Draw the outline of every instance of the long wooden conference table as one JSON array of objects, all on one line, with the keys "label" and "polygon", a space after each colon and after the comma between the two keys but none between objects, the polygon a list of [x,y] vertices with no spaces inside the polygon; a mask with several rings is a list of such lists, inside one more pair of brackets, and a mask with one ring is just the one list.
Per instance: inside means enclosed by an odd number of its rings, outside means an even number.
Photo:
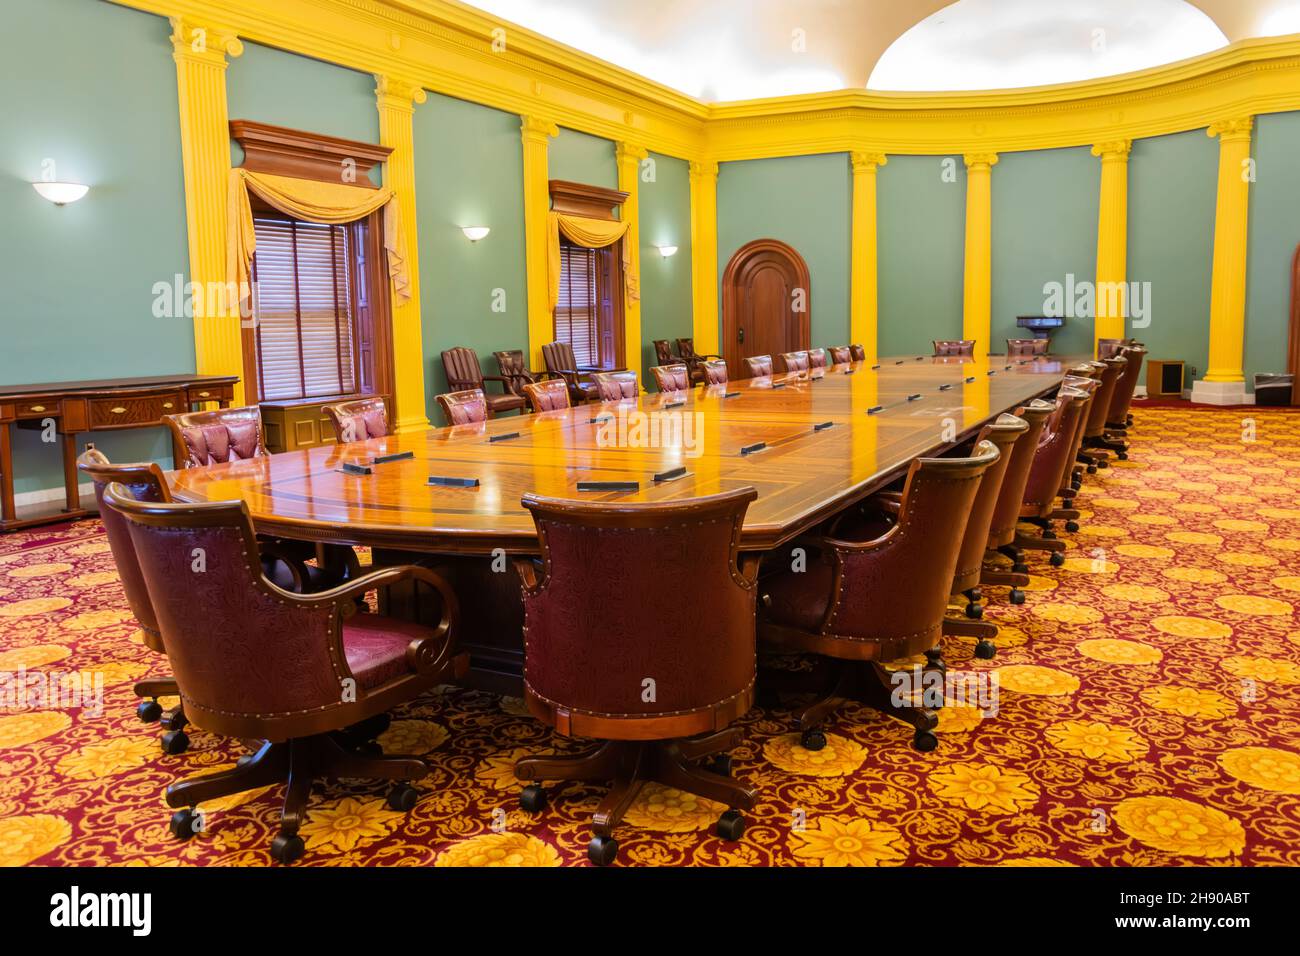
[{"label": "long wooden conference table", "polygon": [[[523,493],[619,503],[672,501],[753,486],[759,495],[746,514],[741,549],[757,551],[773,549],[894,480],[918,456],[942,454],[1000,414],[1057,389],[1067,370],[1088,356],[943,358],[903,356],[800,373],[734,381],[725,387],[697,388],[682,395],[650,394],[623,403],[589,404],[552,412],[498,418],[485,423],[418,430],[358,443],[313,448],[176,472],[171,475],[175,497],[189,501],[243,499],[260,533],[301,540],[371,546],[378,550],[461,556],[461,563],[487,566],[480,556],[536,553],[537,543],[531,516],[519,503]],[[490,657],[489,671],[518,674],[518,586],[512,575],[496,573],[463,581],[462,618],[481,634],[464,638],[477,667]],[[579,490],[585,482],[636,482],[636,490]],[[370,474],[350,473],[344,466],[370,468]],[[374,459],[409,453],[409,457],[376,463]],[[464,484],[430,484],[430,478]]]}]

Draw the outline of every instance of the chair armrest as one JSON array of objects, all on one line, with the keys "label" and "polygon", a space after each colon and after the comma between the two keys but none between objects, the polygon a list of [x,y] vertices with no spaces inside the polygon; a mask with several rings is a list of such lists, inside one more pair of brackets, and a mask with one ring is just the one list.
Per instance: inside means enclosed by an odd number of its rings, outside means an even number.
[{"label": "chair armrest", "polygon": [[278,542],[270,540],[258,538],[259,552],[262,558],[280,562],[286,566],[292,578],[294,592],[301,594],[306,590],[307,576],[305,565],[299,556],[292,553]]},{"label": "chair armrest", "polygon": [[538,559],[531,557],[515,557],[513,561],[514,566],[522,581],[525,590],[530,594],[534,594],[538,591],[540,582],[539,575]]}]

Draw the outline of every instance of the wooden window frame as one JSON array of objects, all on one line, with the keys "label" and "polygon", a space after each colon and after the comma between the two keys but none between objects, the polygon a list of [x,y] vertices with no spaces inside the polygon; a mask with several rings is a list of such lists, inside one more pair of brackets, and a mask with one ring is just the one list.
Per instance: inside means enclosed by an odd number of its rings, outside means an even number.
[{"label": "wooden window frame", "polygon": [[[596,297],[600,312],[598,324],[600,367],[608,369],[617,369],[623,366],[625,353],[625,312],[626,290],[622,252],[624,239],[612,245],[596,250]],[[610,221],[619,221],[628,192],[561,180],[550,180],[548,184],[552,211],[563,214]],[[555,340],[559,340],[554,311],[552,309],[552,330]],[[606,356],[607,338],[611,354]],[[561,233],[561,243],[566,241]]]}]

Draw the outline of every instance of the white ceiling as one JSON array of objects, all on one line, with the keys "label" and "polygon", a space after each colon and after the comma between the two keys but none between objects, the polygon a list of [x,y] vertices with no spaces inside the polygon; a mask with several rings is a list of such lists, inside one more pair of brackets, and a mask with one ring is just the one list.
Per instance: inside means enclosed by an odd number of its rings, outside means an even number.
[{"label": "white ceiling", "polygon": [[1060,82],[1126,72],[1193,56],[1243,38],[1300,32],[1300,0],[956,0],[662,0],[476,0],[470,5],[708,102],[853,88],[932,90],[1002,88]]}]

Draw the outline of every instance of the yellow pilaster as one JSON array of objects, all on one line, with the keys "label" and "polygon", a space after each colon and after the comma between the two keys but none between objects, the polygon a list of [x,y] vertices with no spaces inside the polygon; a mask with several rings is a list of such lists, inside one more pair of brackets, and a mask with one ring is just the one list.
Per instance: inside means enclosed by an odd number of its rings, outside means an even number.
[{"label": "yellow pilaster", "polygon": [[376,95],[380,129],[380,143],[393,149],[384,165],[385,184],[395,190],[401,212],[402,224],[406,237],[411,298],[400,307],[394,299],[392,313],[396,418],[398,431],[425,427],[429,424],[425,402],[424,361],[419,283],[418,231],[416,225],[415,163],[413,140],[413,120],[414,106],[425,101],[428,96],[419,83],[387,75],[376,75]]},{"label": "yellow pilaster", "polygon": [[691,206],[692,276],[693,309],[692,332],[696,352],[700,354],[719,354],[719,338],[717,248],[717,183],[719,168],[717,161],[691,161],[689,166]]},{"label": "yellow pilaster", "polygon": [[626,142],[619,142],[616,149],[619,189],[629,194],[622,207],[622,219],[630,224],[622,242],[626,245],[629,275],[625,276],[624,329],[625,353],[625,367],[640,374],[642,365],[640,277],[639,208],[639,188],[641,164],[648,156],[648,151],[642,146]]},{"label": "yellow pilaster", "polygon": [[1246,284],[1249,165],[1253,117],[1246,116],[1227,119],[1210,125],[1206,135],[1219,137],[1220,146],[1213,256],[1210,319],[1209,366],[1203,379],[1208,382],[1243,382],[1243,358]]},{"label": "yellow pilaster", "polygon": [[875,364],[878,353],[878,243],[877,220],[877,169],[888,162],[884,153],[853,151],[851,155],[853,181],[852,204],[850,342],[863,344],[869,364]]},{"label": "yellow pilaster", "polygon": [[991,169],[998,161],[998,154],[989,152],[964,155],[967,177],[963,314],[963,339],[976,339],[976,353],[981,354],[991,351]]},{"label": "yellow pilaster", "polygon": [[549,305],[547,254],[547,218],[549,210],[548,161],[548,139],[558,135],[558,126],[548,119],[532,115],[521,117],[528,332],[531,368],[542,369],[542,346],[554,340],[554,320]]},{"label": "yellow pilaster", "polygon": [[1125,332],[1127,277],[1126,257],[1127,243],[1127,201],[1128,159],[1132,140],[1123,139],[1093,145],[1092,155],[1100,157],[1102,163],[1099,201],[1094,336],[1094,350],[1097,338],[1124,338]]},{"label": "yellow pilaster", "polygon": [[190,279],[199,291],[192,302],[197,373],[204,374],[238,375],[234,398],[236,405],[244,403],[242,339],[241,325],[234,297],[212,293],[223,288],[226,280],[226,250],[227,230],[226,197],[230,166],[230,140],[225,78],[227,56],[236,57],[242,53],[242,44],[231,30],[185,17],[171,17],[172,41],[177,74],[181,147],[186,208]]}]

